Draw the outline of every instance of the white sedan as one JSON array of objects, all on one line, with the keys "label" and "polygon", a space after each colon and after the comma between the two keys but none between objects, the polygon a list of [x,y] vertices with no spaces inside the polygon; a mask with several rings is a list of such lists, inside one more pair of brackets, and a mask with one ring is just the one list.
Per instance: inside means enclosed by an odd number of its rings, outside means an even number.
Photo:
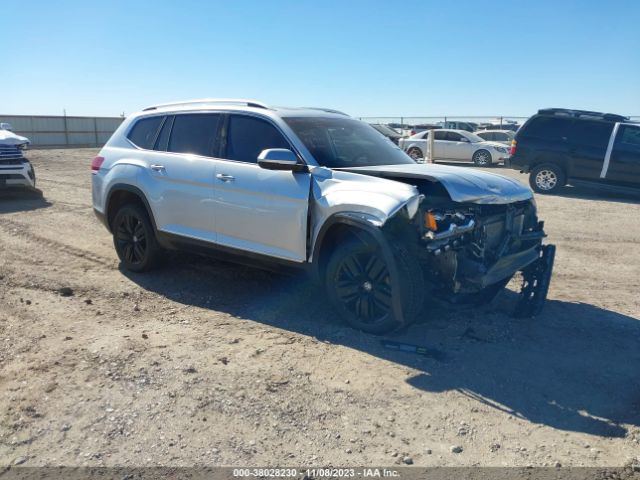
[{"label": "white sedan", "polygon": [[434,162],[439,160],[448,161],[471,161],[479,166],[487,166],[502,162],[509,157],[509,149],[504,144],[484,140],[476,134],[464,130],[438,129],[418,133],[408,138],[400,139],[399,146],[414,159],[428,158],[429,133],[434,131],[434,153],[433,158]]}]

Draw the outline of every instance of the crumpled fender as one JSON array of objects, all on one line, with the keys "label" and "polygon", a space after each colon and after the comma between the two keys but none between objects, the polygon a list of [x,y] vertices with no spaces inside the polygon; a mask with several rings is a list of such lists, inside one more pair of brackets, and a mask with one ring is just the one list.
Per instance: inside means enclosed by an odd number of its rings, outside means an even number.
[{"label": "crumpled fender", "polygon": [[378,228],[382,227],[386,222],[406,206],[410,219],[416,214],[419,204],[423,197],[414,186],[391,180],[339,171],[319,167],[312,170],[311,199],[311,227],[312,247],[308,258],[312,258],[319,232],[328,219],[337,214],[347,215],[360,220]]}]

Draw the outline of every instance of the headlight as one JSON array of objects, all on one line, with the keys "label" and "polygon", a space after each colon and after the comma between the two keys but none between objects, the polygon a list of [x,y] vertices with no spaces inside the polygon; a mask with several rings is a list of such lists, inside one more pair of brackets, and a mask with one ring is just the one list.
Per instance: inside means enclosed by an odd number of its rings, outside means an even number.
[{"label": "headlight", "polygon": [[507,153],[508,151],[506,147],[503,147],[498,146],[494,147],[498,152],[503,153]]}]

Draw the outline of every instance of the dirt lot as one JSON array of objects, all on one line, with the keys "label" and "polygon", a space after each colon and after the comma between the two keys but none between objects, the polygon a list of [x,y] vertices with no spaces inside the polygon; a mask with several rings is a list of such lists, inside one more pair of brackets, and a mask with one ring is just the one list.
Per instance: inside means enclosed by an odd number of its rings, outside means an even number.
[{"label": "dirt lot", "polygon": [[[515,320],[508,316],[516,295],[507,289],[488,308],[456,310],[430,309],[420,323],[388,337],[430,347],[429,357],[384,349],[379,338],[354,331],[339,323],[314,287],[298,279],[185,255],[174,255],[165,269],[144,276],[120,272],[109,234],[91,212],[89,162],[97,152],[88,150],[31,151],[43,196],[18,192],[0,194],[0,464],[49,465],[380,465],[557,465],[621,466],[640,453],[640,200],[569,188],[563,196],[538,198],[540,214],[546,220],[549,241],[558,244],[556,267],[546,310],[535,320]],[[526,177],[504,169],[505,173],[526,182]]]}]

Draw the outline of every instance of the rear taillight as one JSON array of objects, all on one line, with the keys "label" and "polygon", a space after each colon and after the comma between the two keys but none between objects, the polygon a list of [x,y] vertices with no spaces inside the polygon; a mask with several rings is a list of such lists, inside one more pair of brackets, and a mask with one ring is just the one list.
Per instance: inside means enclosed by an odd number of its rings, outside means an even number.
[{"label": "rear taillight", "polygon": [[416,134],[416,131],[415,130],[411,130],[410,133],[411,137],[412,136]]},{"label": "rear taillight", "polygon": [[92,160],[91,165],[91,169],[93,174],[96,174],[99,170],[101,166],[105,159],[104,157],[98,156]]},{"label": "rear taillight", "polygon": [[517,141],[514,139],[513,141],[512,139],[510,151],[510,156],[514,156],[516,152]]}]

